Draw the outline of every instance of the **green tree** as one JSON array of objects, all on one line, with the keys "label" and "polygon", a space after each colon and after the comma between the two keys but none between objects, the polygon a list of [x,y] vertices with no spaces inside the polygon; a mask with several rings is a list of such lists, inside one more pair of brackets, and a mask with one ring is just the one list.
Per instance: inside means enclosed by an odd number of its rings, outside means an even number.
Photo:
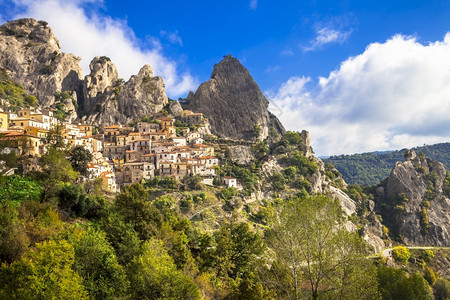
[{"label": "green tree", "polygon": [[118,297],[124,296],[129,284],[124,270],[117,260],[113,249],[107,240],[105,233],[89,226],[86,231],[84,231],[79,234],[74,234],[71,242],[74,248],[75,258],[74,269],[80,274],[83,279],[83,283],[90,296],[95,299],[114,299]]},{"label": "green tree", "polygon": [[432,291],[426,280],[418,273],[414,274],[410,276],[401,269],[392,268],[384,266],[378,266],[378,273],[379,289],[383,299],[409,299],[414,300],[425,299],[423,300],[433,299]]},{"label": "green tree", "polygon": [[163,220],[163,218],[160,212],[149,200],[149,195],[148,193],[141,184],[132,184],[134,185],[125,186],[122,193],[117,196],[116,199],[115,206],[118,212],[124,216],[124,221],[130,223],[139,235],[141,239],[145,240],[155,236],[161,227]]},{"label": "green tree", "polygon": [[39,177],[42,179],[44,192],[44,198],[50,198],[56,196],[59,191],[62,187],[64,183],[73,182],[77,177],[77,173],[73,169],[70,163],[66,158],[65,152],[54,147],[50,147],[47,152],[47,153],[42,156],[39,161],[39,164],[42,170]]},{"label": "green tree", "polygon": [[71,149],[69,153],[69,160],[71,163],[73,169],[77,172],[84,176],[88,176],[88,163],[91,162],[93,157],[90,151],[86,149],[82,146],[78,145]]},{"label": "green tree", "polygon": [[424,274],[423,276],[427,282],[431,285],[429,286],[433,286],[436,281],[438,277],[438,275],[431,267],[427,266],[425,266],[424,269]]},{"label": "green tree", "polygon": [[405,247],[401,246],[397,246],[392,249],[392,255],[395,260],[403,263],[407,263],[411,256],[410,250]]},{"label": "green tree", "polygon": [[132,224],[125,222],[123,216],[113,212],[108,212],[100,221],[100,225],[102,229],[106,234],[106,238],[115,250],[116,256],[118,260],[121,265],[126,265],[131,262],[134,257],[140,253],[141,241],[139,238],[138,234],[134,229]]},{"label": "green tree", "polygon": [[201,295],[198,288],[192,280],[177,269],[172,259],[164,247],[162,242],[156,239],[152,239],[144,243],[142,254],[134,258],[129,266],[130,292],[132,298],[137,299],[201,299]]},{"label": "green tree", "polygon": [[46,144],[47,144],[51,147],[56,149],[57,150],[67,150],[67,147],[64,141],[63,132],[63,126],[59,124],[57,124],[52,127],[47,135],[46,140]]},{"label": "green tree", "polygon": [[435,299],[438,300],[446,300],[450,299],[450,281],[446,279],[442,278],[438,278],[433,287],[434,291]]},{"label": "green tree", "polygon": [[228,187],[230,188],[223,188],[220,195],[225,200],[230,200],[235,196],[239,193],[238,192],[237,189],[233,187]]},{"label": "green tree", "polygon": [[256,257],[262,254],[264,248],[262,240],[258,234],[251,231],[248,223],[232,223],[224,223],[219,230],[214,233],[214,237],[216,245],[214,256],[214,266],[216,269],[219,276],[226,279],[228,277],[233,279],[242,278],[247,272],[251,271],[251,267],[255,261]]},{"label": "green tree", "polygon": [[0,204],[0,264],[4,262],[11,263],[19,259],[27,250],[30,242],[25,230],[25,226],[22,220],[19,219],[17,209],[6,204]]},{"label": "green tree", "polygon": [[59,192],[58,196],[59,200],[59,207],[63,209],[73,217],[84,216],[87,214],[91,207],[91,201],[83,190],[83,186],[77,184],[73,184],[67,183],[69,184],[64,184]]},{"label": "green tree", "polygon": [[22,259],[11,264],[10,266],[4,264],[0,269],[0,299],[88,299],[87,294],[82,284],[82,279],[72,268],[74,261],[74,252],[73,248],[70,244],[63,240],[58,242],[54,241],[50,241],[35,245],[37,249],[29,251]]},{"label": "green tree", "polygon": [[334,200],[325,196],[319,195],[317,196],[309,196],[303,199],[294,199],[287,202],[274,213],[270,221],[271,228],[268,233],[269,244],[275,254],[276,262],[270,270],[270,280],[275,281],[274,287],[281,297],[297,299],[304,297],[316,299],[329,297],[335,299],[378,299],[378,292],[376,288],[376,274],[371,262],[365,259],[366,252],[363,242],[356,234],[347,232],[343,227],[338,225],[342,215],[339,204]]}]

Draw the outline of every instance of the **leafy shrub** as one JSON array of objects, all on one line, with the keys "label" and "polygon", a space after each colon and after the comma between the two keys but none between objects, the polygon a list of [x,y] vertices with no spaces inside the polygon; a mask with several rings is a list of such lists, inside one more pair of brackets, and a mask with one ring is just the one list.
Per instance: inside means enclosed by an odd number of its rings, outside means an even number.
[{"label": "leafy shrub", "polygon": [[233,187],[228,187],[230,188],[226,188],[222,189],[220,196],[225,200],[229,200],[231,199],[238,194],[238,193],[237,189]]},{"label": "leafy shrub", "polygon": [[420,211],[420,218],[421,232],[423,235],[427,235],[429,231],[430,227],[429,220],[428,212],[427,208],[423,207],[422,207]]},{"label": "leafy shrub", "polygon": [[62,188],[58,195],[59,201],[59,206],[72,216],[76,217],[77,216],[85,216],[91,208],[91,202],[84,191],[83,187],[79,185],[75,184],[65,184]]},{"label": "leafy shrub", "polygon": [[440,279],[437,279],[433,287],[436,300],[445,300],[450,299],[450,281],[446,279],[442,278],[438,278]]},{"label": "leafy shrub", "polygon": [[194,205],[192,197],[188,197],[180,200],[179,207],[180,205],[180,210],[183,212],[188,212],[192,209]]},{"label": "leafy shrub", "polygon": [[423,275],[425,279],[431,286],[435,283],[438,277],[437,273],[430,267],[429,266],[425,266],[424,271],[424,275]]},{"label": "leafy shrub", "polygon": [[48,64],[44,66],[42,70],[42,73],[46,75],[49,75],[53,73],[54,69],[54,67],[52,65]]},{"label": "leafy shrub", "polygon": [[407,263],[411,256],[409,249],[406,248],[402,246],[396,246],[398,247],[394,247],[392,251],[392,255],[395,260],[403,263]]},{"label": "leafy shrub", "polygon": [[5,203],[12,204],[16,207],[21,201],[35,200],[39,200],[42,189],[41,184],[37,181],[27,178],[15,175],[11,176],[0,176],[0,203]]},{"label": "leafy shrub", "polygon": [[424,250],[421,254],[421,257],[424,261],[429,262],[435,257],[435,253],[430,249],[426,249],[428,250]]},{"label": "leafy shrub", "polygon": [[276,191],[280,191],[285,189],[285,187],[286,181],[284,177],[281,173],[277,173],[270,177],[269,181],[271,182],[272,188]]}]

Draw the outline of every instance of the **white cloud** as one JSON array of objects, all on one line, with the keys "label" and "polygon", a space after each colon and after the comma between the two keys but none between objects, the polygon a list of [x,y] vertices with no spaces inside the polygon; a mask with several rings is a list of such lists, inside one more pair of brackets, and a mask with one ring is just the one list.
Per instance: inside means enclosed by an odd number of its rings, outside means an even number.
[{"label": "white cloud", "polygon": [[250,9],[255,10],[256,10],[257,6],[257,0],[251,0],[249,4]]},{"label": "white cloud", "polygon": [[309,46],[303,47],[304,52],[316,50],[322,48],[324,45],[332,43],[343,43],[349,36],[351,32],[350,31],[344,32],[334,29],[326,27],[316,29],[316,35],[315,39],[311,41]]},{"label": "white cloud", "polygon": [[440,142],[449,142],[450,135],[450,32],[443,40],[423,45],[413,37],[397,35],[383,43],[371,43],[362,54],[348,59],[336,70],[314,82],[309,78],[292,77],[276,91],[270,91],[266,93],[272,100],[273,104],[281,110],[280,118],[289,130],[310,130],[313,147],[318,155],[363,152],[378,150],[398,149]]},{"label": "white cloud", "polygon": [[177,29],[175,32],[171,32],[163,31],[160,32],[160,35],[165,38],[171,43],[173,44],[177,44],[181,46],[183,45],[183,43],[181,38],[179,35]]},{"label": "white cloud", "polygon": [[[89,63],[93,57],[104,55],[110,57],[117,67],[120,76],[127,80],[131,75],[136,74],[144,64],[149,64],[153,67],[155,74],[163,77],[168,95],[173,97],[182,95],[198,86],[196,80],[188,73],[178,74],[176,63],[163,55],[160,42],[156,39],[151,37],[144,41],[137,40],[131,28],[124,21],[96,13],[92,8],[88,14],[82,7],[87,4],[99,7],[103,3],[99,0],[15,0],[15,4],[21,8],[21,13],[14,18],[29,17],[46,20],[52,28],[62,47],[62,51],[73,53],[82,58],[82,67],[85,74],[89,72]],[[170,37],[181,44],[181,39],[177,40],[177,35]],[[141,47],[145,42],[147,47]]]}]

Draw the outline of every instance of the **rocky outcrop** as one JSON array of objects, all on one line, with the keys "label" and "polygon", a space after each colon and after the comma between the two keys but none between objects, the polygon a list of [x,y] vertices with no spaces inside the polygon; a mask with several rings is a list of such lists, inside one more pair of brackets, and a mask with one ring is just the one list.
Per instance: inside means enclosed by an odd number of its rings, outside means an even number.
[{"label": "rocky outcrop", "polygon": [[55,93],[61,91],[75,91],[81,97],[82,83],[82,72],[80,64],[80,59],[72,54],[62,53],[59,42],[54,35],[52,30],[45,21],[37,21],[33,19],[19,19],[0,26],[0,67],[6,70],[11,77],[17,82],[21,84],[26,92],[36,96],[40,107],[49,107],[55,103]]},{"label": "rocky outcrop", "polygon": [[387,181],[385,189],[378,189],[378,193],[384,192],[383,199],[379,203],[384,214],[383,218],[387,220],[397,236],[406,244],[411,245],[421,245],[448,246],[450,241],[450,199],[445,194],[443,190],[446,173],[445,167],[441,163],[434,160],[416,155],[414,151],[405,152],[405,161],[396,163]]},{"label": "rocky outcrop", "polygon": [[107,94],[111,95],[114,87],[120,85],[117,68],[111,61],[108,57],[103,56],[101,57],[95,57],[91,62],[89,66],[91,71],[89,75],[85,76],[83,86],[83,90],[84,100],[83,107],[85,111],[94,111],[98,97],[99,99],[102,95]]},{"label": "rocky outcrop", "polygon": [[[229,147],[231,156],[234,161],[241,165],[249,165],[252,161],[255,158],[253,154],[250,146],[240,145],[234,145],[236,146],[231,146]],[[264,165],[263,163],[263,167],[264,169]]]},{"label": "rocky outcrop", "polygon": [[179,101],[171,101],[169,105],[169,113],[174,117],[180,117],[182,114],[183,109]]},{"label": "rocky outcrop", "polygon": [[[192,111],[201,112],[210,120],[212,133],[220,137],[234,139],[245,139],[266,138],[269,134],[269,130],[273,121],[277,117],[269,115],[268,108],[268,101],[245,67],[240,64],[239,60],[227,54],[221,62],[215,65],[210,80],[201,84],[195,93],[188,96],[189,105],[188,106]],[[285,131],[280,122],[276,122],[274,129],[276,132]]]},{"label": "rocky outcrop", "polygon": [[169,102],[165,91],[164,83],[161,77],[154,76],[152,67],[148,65],[143,66],[137,75],[133,75],[126,83],[119,79],[117,75],[117,71],[113,63],[103,57],[96,57],[90,64],[91,71],[90,75],[86,76],[84,88],[85,102],[84,108],[91,113],[84,119],[88,122],[101,126],[116,124],[126,124],[140,118],[160,111]]}]

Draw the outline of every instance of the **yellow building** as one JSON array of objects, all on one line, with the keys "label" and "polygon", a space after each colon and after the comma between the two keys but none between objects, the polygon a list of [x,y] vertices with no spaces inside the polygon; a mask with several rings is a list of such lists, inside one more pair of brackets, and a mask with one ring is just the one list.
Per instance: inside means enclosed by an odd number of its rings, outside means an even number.
[{"label": "yellow building", "polygon": [[163,117],[156,119],[161,122],[161,129],[163,130],[169,127],[173,127],[174,125],[174,119],[170,118]]},{"label": "yellow building", "polygon": [[200,144],[195,144],[191,147],[195,149],[204,150],[206,155],[207,156],[214,156],[214,147],[210,145]]},{"label": "yellow building", "polygon": [[49,132],[49,130],[41,128],[33,127],[26,127],[24,131],[27,135],[29,135],[41,138],[46,138]]},{"label": "yellow building", "polygon": [[43,153],[43,145],[41,142],[40,138],[22,133],[16,132],[9,132],[1,139],[11,141],[11,147],[18,148],[21,154],[39,156]]},{"label": "yellow building", "polygon": [[86,136],[91,136],[93,133],[94,127],[91,125],[83,124],[75,126],[80,130],[80,132]]},{"label": "yellow building", "polygon": [[187,110],[183,110],[181,116],[183,119],[186,119],[187,116],[193,113],[191,112],[193,111]]},{"label": "yellow building", "polygon": [[37,120],[26,118],[18,117],[20,118],[15,118],[10,120],[11,126],[19,126],[24,128],[29,127],[45,128],[43,123]]},{"label": "yellow building", "polygon": [[9,121],[9,117],[8,113],[6,113],[2,111],[0,111],[0,130],[4,130],[8,129]]}]

